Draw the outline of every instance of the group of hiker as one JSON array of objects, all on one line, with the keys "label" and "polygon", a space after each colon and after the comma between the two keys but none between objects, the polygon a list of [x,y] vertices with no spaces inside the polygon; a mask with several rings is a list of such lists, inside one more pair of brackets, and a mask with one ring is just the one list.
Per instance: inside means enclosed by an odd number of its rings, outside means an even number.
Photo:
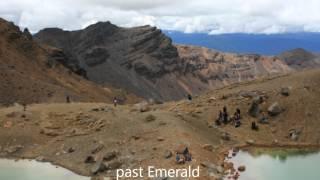
[{"label": "group of hiker", "polygon": [[[219,111],[219,114],[216,120],[215,121],[215,125],[217,126],[221,126],[219,125],[226,124],[224,125],[231,123],[233,124],[235,128],[236,128],[240,127],[242,123],[241,122],[242,117],[241,116],[241,112],[239,108],[237,108],[233,115],[229,116],[229,114],[225,105],[222,110]],[[264,112],[262,115],[259,120],[260,123],[268,123],[268,119]],[[254,121],[252,121],[251,124],[251,129],[254,130],[258,130],[259,128],[256,122]]]},{"label": "group of hiker", "polygon": [[[227,124],[232,123],[236,129],[237,128],[240,127],[242,123],[241,122],[242,117],[241,116],[241,112],[239,108],[237,108],[233,115],[229,115],[228,111],[226,106],[224,106],[222,110],[220,110],[217,118],[215,121],[215,125],[218,126],[222,125],[223,124]],[[259,122],[263,124],[267,124],[268,123],[268,119],[264,111],[259,119]],[[252,120],[251,125],[251,129],[254,130],[258,130],[259,128],[256,122]],[[191,94],[187,94],[187,99],[190,101],[192,101],[192,96]]]},{"label": "group of hiker", "polygon": [[235,127],[240,127],[241,123],[241,112],[239,108],[237,108],[233,115],[234,116],[229,116],[229,114],[227,110],[227,108],[228,107],[224,106],[222,112],[220,109],[218,117],[215,122],[216,125],[219,126],[223,123],[223,124],[227,124],[231,122],[234,123]]}]

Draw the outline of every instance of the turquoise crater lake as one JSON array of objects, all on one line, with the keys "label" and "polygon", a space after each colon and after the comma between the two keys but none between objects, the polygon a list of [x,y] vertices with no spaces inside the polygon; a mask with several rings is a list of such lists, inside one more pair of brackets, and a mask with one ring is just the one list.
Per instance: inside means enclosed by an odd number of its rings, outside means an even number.
[{"label": "turquoise crater lake", "polygon": [[235,156],[227,160],[228,161],[233,163],[236,170],[240,165],[245,165],[245,171],[240,173],[239,180],[320,180],[320,151],[292,150],[255,150],[251,152],[245,151],[240,150]]},{"label": "turquoise crater lake", "polygon": [[38,162],[33,160],[20,160],[18,161],[6,159],[0,159],[0,180],[88,180],[91,178],[78,175],[64,168],[57,167],[49,163]]}]

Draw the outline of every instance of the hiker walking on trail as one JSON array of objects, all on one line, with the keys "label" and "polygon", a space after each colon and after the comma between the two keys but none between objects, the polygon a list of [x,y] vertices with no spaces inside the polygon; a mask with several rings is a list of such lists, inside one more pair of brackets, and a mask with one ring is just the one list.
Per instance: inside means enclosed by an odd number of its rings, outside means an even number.
[{"label": "hiker walking on trail", "polygon": [[118,100],[115,96],[113,100],[114,106],[115,107],[116,107],[118,103]]},{"label": "hiker walking on trail", "polygon": [[67,94],[66,98],[66,102],[69,103],[70,103],[70,98]]},{"label": "hiker walking on trail", "polygon": [[257,131],[259,129],[255,121],[252,121],[251,125],[251,129]]},{"label": "hiker walking on trail", "polygon": [[189,101],[192,101],[192,95],[190,94],[188,94],[187,97]]}]

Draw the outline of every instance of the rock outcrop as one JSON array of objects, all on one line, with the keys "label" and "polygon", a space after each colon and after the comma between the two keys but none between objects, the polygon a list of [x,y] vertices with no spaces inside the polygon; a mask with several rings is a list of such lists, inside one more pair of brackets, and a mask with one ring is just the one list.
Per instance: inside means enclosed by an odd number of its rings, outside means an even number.
[{"label": "rock outcrop", "polygon": [[320,56],[316,54],[307,51],[307,50],[300,48],[296,48],[298,49],[295,49],[281,53],[278,57],[288,64],[291,67],[295,69],[299,69],[310,68],[320,67]]},{"label": "rock outcrop", "polygon": [[183,45],[178,45],[179,56],[184,60],[182,61],[187,62],[186,72],[187,71],[199,72],[197,74],[201,75],[203,80],[225,80],[230,82],[234,81],[235,82],[249,80],[259,76],[264,75],[276,73],[286,73],[292,70],[280,59],[275,57],[269,56],[264,56],[256,54],[237,54],[220,52],[215,50],[202,47],[187,46]]},{"label": "rock outcrop", "polygon": [[269,57],[252,54],[243,55],[226,53],[199,47],[177,45],[173,45],[170,39],[158,29],[150,26],[146,26],[131,28],[124,28],[118,27],[108,22],[99,22],[88,27],[82,30],[72,31],[66,31],[55,28],[50,28],[42,30],[35,35],[34,39],[41,43],[50,45],[63,50],[68,59],[67,66],[74,66],[82,69],[85,73],[88,79],[103,85],[109,85],[126,90],[147,99],[152,98],[156,100],[172,100],[184,98],[188,94],[199,94],[205,91],[226,85],[227,84],[249,80],[262,76],[279,73],[286,73],[292,70],[286,64],[277,57]]},{"label": "rock outcrop", "polygon": [[[35,42],[27,29],[25,29],[22,33],[19,28],[12,23],[6,21],[0,18],[0,76],[0,80],[1,84],[0,89],[0,104],[4,104],[7,105],[17,103],[23,104],[28,103],[53,102],[66,102],[66,96],[70,97],[71,101],[90,101],[111,102],[114,95],[115,95],[113,90],[107,91],[91,82],[86,80],[64,67],[65,66],[72,69],[69,65],[70,60],[66,58],[66,56],[61,50],[46,46],[41,46]],[[74,69],[77,71],[81,74],[80,69]]]},{"label": "rock outcrop", "polygon": [[277,102],[273,103],[273,104],[269,106],[268,111],[269,115],[274,116],[278,115],[279,114],[284,111],[284,109],[280,107],[279,103]]},{"label": "rock outcrop", "polygon": [[181,98],[186,92],[184,88],[176,83],[178,76],[174,73],[179,67],[180,61],[176,47],[172,45],[171,39],[166,36],[158,29],[154,27],[146,26],[131,28],[124,28],[118,27],[108,22],[101,22],[78,31],[65,31],[55,28],[51,28],[42,30],[34,36],[37,41],[63,50],[65,54],[69,59],[68,66],[74,66],[79,67],[85,71],[88,79],[98,83],[124,89],[143,97],[158,99],[160,100],[165,99]]}]

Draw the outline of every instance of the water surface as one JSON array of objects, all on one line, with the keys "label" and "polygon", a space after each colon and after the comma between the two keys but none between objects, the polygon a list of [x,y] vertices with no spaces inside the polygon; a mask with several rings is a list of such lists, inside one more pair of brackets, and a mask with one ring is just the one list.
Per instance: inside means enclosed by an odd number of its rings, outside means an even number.
[{"label": "water surface", "polygon": [[245,151],[241,151],[234,157],[229,160],[234,163],[236,169],[241,165],[247,166],[245,172],[240,172],[240,180],[320,180],[320,151],[291,150],[259,151],[258,150],[250,153]]},{"label": "water surface", "polygon": [[17,161],[5,159],[0,159],[0,180],[89,180],[89,178],[87,177],[81,176],[74,173],[64,168],[58,167],[55,166],[49,163],[38,162],[33,160],[32,161],[28,160],[21,160]]}]

